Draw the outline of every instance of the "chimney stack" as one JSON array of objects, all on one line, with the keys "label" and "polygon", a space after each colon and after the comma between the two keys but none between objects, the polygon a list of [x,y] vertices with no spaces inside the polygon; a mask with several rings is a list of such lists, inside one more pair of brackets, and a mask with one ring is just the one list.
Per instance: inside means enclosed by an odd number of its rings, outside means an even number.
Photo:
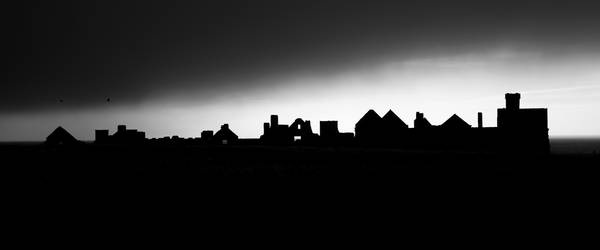
[{"label": "chimney stack", "polygon": [[506,108],[508,110],[518,110],[520,107],[520,94],[518,93],[507,93],[505,94]]},{"label": "chimney stack", "polygon": [[267,122],[266,121],[263,125],[263,130],[264,130],[263,134],[266,135],[268,133],[269,129],[269,123]]},{"label": "chimney stack", "polygon": [[483,128],[482,113],[483,112],[478,112],[478,128]]},{"label": "chimney stack", "polygon": [[278,125],[278,116],[276,115],[271,115],[271,127],[277,127]]}]

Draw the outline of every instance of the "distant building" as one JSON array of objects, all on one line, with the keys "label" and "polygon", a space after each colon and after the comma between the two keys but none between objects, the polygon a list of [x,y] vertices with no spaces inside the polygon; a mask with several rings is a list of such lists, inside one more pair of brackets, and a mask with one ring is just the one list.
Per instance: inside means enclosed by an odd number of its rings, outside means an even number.
[{"label": "distant building", "polygon": [[425,118],[423,113],[417,112],[416,113],[416,117],[414,121],[414,128],[416,129],[431,128],[432,126],[430,122]]},{"label": "distant building", "polygon": [[278,117],[277,115],[271,115],[270,123],[263,123],[263,135],[259,138],[264,144],[279,145],[287,145],[291,144],[295,142],[301,143],[305,143],[309,142],[317,136],[317,135],[312,132],[311,123],[307,120],[305,121],[299,118],[296,119],[290,126],[283,124],[279,124]]},{"label": "distant building", "polygon": [[355,133],[356,139],[360,142],[371,143],[379,141],[383,135],[382,127],[383,123],[382,119],[375,111],[371,109],[356,123],[355,128]]},{"label": "distant building", "polygon": [[225,145],[232,144],[236,144],[238,137],[233,131],[231,131],[228,124],[223,124],[220,130],[216,132],[214,136],[213,135],[213,140],[218,144]]},{"label": "distant building", "polygon": [[439,126],[440,128],[447,129],[468,129],[472,127],[457,115],[455,114],[454,114],[445,122]]},{"label": "distant building", "polygon": [[310,121],[306,120],[305,122],[302,118],[297,118],[289,127],[290,131],[294,138],[294,141],[306,141],[311,139],[315,137],[317,135],[313,133]]},{"label": "distant building", "polygon": [[355,127],[356,139],[359,144],[384,145],[388,145],[395,144],[405,136],[409,126],[403,121],[390,109],[382,118],[373,110],[369,110],[357,123]]},{"label": "distant building", "polygon": [[526,151],[549,152],[550,147],[548,135],[548,116],[546,108],[536,108],[520,109],[520,94],[516,93],[508,93],[505,95],[506,103],[506,108],[498,108],[497,121],[497,126],[502,132],[505,140],[509,140],[505,144],[505,149],[510,150]]},{"label": "distant building", "polygon": [[213,139],[214,135],[212,130],[205,130],[201,132],[201,136],[200,141],[202,143],[208,144],[213,142]]},{"label": "distant building", "polygon": [[339,136],[338,121],[320,121],[320,134],[321,138],[325,139],[326,138],[331,138],[331,139],[335,138]]},{"label": "distant building", "polygon": [[390,110],[381,118],[384,127],[389,131],[386,132],[390,132],[390,133],[399,129],[408,129],[408,125],[403,121],[391,110]]},{"label": "distant building", "polygon": [[136,144],[143,143],[146,139],[145,132],[134,129],[127,129],[126,125],[117,125],[117,131],[113,135],[109,135],[109,130],[95,130],[95,144]]},{"label": "distant building", "polygon": [[338,121],[320,121],[320,134],[318,142],[322,145],[345,145],[349,146],[354,144],[353,140],[355,135],[352,133],[343,133],[339,132]]},{"label": "distant building", "polygon": [[373,110],[369,110],[357,123],[355,128],[356,140],[360,145],[389,146],[411,149],[462,150],[516,152],[538,152],[545,153],[549,152],[549,146],[547,120],[547,109],[543,108],[531,109],[520,109],[520,94],[505,94],[506,107],[498,109],[497,127],[483,127],[482,112],[477,113],[478,126],[474,128],[457,115],[455,114],[439,126],[432,125],[421,112],[417,112],[413,128],[409,128],[405,123],[390,110],[382,118]]},{"label": "distant building", "polygon": [[49,135],[48,135],[44,144],[53,146],[60,145],[77,145],[82,143],[73,136],[66,130],[60,126],[59,126]]},{"label": "distant building", "polygon": [[380,143],[389,146],[398,145],[402,142],[407,140],[407,137],[409,128],[407,124],[403,121],[390,109],[382,118],[382,123],[381,130],[384,135],[383,135]]}]

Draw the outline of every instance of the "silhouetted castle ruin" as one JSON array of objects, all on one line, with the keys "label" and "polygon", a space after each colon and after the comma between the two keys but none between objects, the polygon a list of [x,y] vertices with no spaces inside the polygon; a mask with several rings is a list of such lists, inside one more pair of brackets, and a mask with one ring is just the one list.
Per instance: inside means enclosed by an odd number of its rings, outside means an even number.
[{"label": "silhouetted castle ruin", "polygon": [[[313,133],[310,121],[296,118],[291,125],[280,124],[278,115],[270,115],[270,122],[263,123],[263,134],[257,139],[241,139],[230,129],[228,124],[222,125],[220,130],[213,134],[211,130],[202,131],[200,138],[181,138],[177,136],[147,139],[144,132],[126,129],[125,125],[119,125],[116,133],[109,135],[109,130],[96,130],[95,144],[106,144],[171,143],[193,145],[260,145],[283,146],[291,145],[314,146],[329,146],[395,148],[409,150],[446,150],[537,153],[548,153],[550,148],[548,134],[547,108],[520,108],[520,93],[505,94],[506,106],[497,110],[497,127],[483,127],[483,113],[478,113],[478,124],[474,128],[454,113],[442,125],[432,125],[422,112],[417,112],[412,129],[390,109],[383,117],[371,109],[356,123],[354,133],[338,131],[338,121],[320,121],[320,134]],[[48,142],[55,143],[59,137],[68,142],[74,141],[67,134],[59,129],[55,134],[48,137]]]}]

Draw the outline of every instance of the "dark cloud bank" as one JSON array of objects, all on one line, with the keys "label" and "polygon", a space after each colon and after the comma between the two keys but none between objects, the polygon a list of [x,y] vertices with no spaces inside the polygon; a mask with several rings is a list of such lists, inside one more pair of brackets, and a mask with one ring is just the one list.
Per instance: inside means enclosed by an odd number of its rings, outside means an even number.
[{"label": "dark cloud bank", "polygon": [[2,77],[0,112],[21,112],[56,108],[61,105],[72,107],[89,107],[104,102],[106,97],[125,103],[132,103],[153,98],[172,91],[190,90],[211,95],[220,95],[220,90],[233,88],[241,91],[266,86],[258,79],[306,70],[317,73],[341,70],[350,70],[394,56],[413,56],[473,50],[500,42],[519,43],[551,54],[565,49],[592,50],[599,41],[600,13],[597,4],[570,1],[348,1],[104,1],[33,1],[8,9],[10,15],[5,15],[6,35],[12,46],[5,46],[5,71]]}]

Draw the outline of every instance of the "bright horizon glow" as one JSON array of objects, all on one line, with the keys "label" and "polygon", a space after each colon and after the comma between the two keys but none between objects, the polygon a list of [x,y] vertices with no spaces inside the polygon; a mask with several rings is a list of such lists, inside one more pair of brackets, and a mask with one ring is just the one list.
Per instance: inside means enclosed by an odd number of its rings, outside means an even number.
[{"label": "bright horizon glow", "polygon": [[203,101],[194,90],[170,94],[135,105],[116,107],[24,113],[20,114],[0,114],[0,141],[41,141],[58,126],[62,126],[80,140],[93,140],[94,129],[109,129],[113,134],[118,123],[144,131],[149,138],[177,135],[181,137],[199,137],[202,130],[218,130],[221,124],[228,123],[233,131],[241,138],[258,138],[262,133],[262,124],[269,121],[270,114],[278,114],[280,123],[291,124],[295,118],[310,120],[313,132],[319,133],[319,120],[338,120],[340,132],[354,132],[354,125],[370,108],[383,116],[390,108],[411,128],[417,111],[424,113],[426,118],[434,125],[439,125],[455,113],[474,127],[477,123],[477,112],[483,112],[484,127],[496,127],[496,109],[504,107],[504,93],[521,92],[521,108],[548,108],[550,136],[600,136],[600,55],[550,55],[506,49],[499,49],[481,53],[473,53],[448,56],[437,56],[391,61],[365,68],[325,75],[312,75],[308,73],[263,80],[270,86],[248,91],[223,93],[211,101]]}]

